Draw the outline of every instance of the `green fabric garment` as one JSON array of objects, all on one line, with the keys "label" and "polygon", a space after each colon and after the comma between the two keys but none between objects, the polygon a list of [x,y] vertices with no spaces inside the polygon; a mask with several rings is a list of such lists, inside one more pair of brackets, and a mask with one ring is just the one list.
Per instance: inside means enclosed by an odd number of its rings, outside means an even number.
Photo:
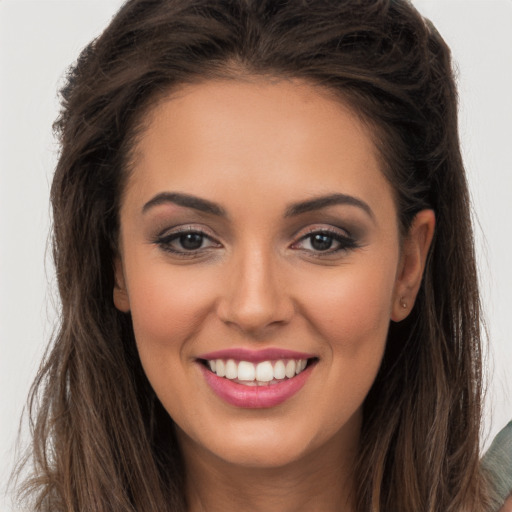
[{"label": "green fabric garment", "polygon": [[512,420],[495,438],[482,460],[482,464],[485,471],[489,476],[494,488],[493,500],[498,510],[502,506],[506,499],[512,492]]}]

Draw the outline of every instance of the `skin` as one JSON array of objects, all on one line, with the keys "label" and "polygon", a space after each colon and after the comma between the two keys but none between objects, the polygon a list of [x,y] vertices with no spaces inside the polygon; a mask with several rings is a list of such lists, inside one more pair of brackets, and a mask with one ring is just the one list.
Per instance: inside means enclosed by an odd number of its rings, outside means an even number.
[{"label": "skin", "polygon": [[512,512],[512,493],[508,498],[503,506],[500,510],[499,512]]},{"label": "skin", "polygon": [[[149,379],[164,406],[176,423],[187,470],[187,493],[190,511],[328,511],[353,510],[352,471],[358,445],[362,404],[374,380],[381,361],[390,320],[399,321],[408,315],[418,290],[435,223],[432,210],[419,212],[407,237],[400,241],[393,191],[381,171],[371,135],[352,110],[322,89],[299,81],[240,80],[214,81],[185,86],[163,100],[148,116],[138,144],[121,208],[120,255],[116,262],[115,304],[118,309],[131,312],[140,358]],[[302,390],[281,404],[272,408],[246,409],[229,405],[212,392],[201,373],[197,358],[201,353],[234,347],[256,349],[276,347],[314,354],[318,361]],[[365,203],[369,209],[353,204],[337,204],[287,217],[290,205],[334,193],[349,195]],[[215,203],[225,211],[225,217],[166,201],[144,207],[158,195],[165,192],[192,195]],[[178,239],[168,240],[180,227],[205,233],[200,249],[186,252]],[[341,245],[334,238],[330,251],[320,251],[312,244],[311,231],[342,237]]]}]

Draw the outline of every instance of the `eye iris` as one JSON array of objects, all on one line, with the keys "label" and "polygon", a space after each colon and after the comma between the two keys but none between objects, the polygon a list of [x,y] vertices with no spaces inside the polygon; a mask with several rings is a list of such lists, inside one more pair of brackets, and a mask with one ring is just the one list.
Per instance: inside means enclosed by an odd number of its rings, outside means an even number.
[{"label": "eye iris", "polygon": [[333,242],[333,238],[328,235],[319,233],[311,236],[311,245],[314,249],[319,251],[323,251],[327,250],[331,248]]},{"label": "eye iris", "polygon": [[181,245],[185,249],[190,250],[194,250],[198,249],[202,246],[203,240],[203,235],[196,233],[188,233],[180,236],[179,240]]}]

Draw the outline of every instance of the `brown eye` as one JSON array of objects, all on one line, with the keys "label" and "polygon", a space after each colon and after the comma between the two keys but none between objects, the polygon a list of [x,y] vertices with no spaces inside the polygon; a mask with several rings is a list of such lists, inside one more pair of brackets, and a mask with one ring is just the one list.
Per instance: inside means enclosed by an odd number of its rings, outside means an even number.
[{"label": "brown eye", "polygon": [[181,229],[158,237],[155,242],[162,250],[179,255],[187,256],[188,255],[198,255],[209,249],[222,247],[222,245],[207,234],[200,230],[190,229]]},{"label": "brown eye", "polygon": [[327,255],[349,250],[358,247],[357,242],[352,238],[337,231],[327,229],[323,229],[309,232],[292,245],[292,248],[301,250],[318,255],[326,254]]},{"label": "brown eye", "polygon": [[200,249],[203,243],[205,237],[201,234],[197,233],[189,233],[180,235],[178,240],[182,248],[186,250],[195,250]]},{"label": "brown eye", "polygon": [[315,250],[320,251],[324,251],[328,250],[333,246],[334,240],[332,236],[326,234],[320,233],[316,233],[318,234],[311,235],[310,240],[311,247]]}]

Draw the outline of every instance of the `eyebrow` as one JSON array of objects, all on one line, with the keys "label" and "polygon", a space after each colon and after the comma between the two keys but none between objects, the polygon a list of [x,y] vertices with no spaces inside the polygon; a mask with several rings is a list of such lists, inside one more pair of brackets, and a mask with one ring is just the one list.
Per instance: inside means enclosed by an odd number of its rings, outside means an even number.
[{"label": "eyebrow", "polygon": [[305,201],[293,204],[286,209],[285,217],[290,217],[336,205],[348,205],[358,207],[368,214],[375,221],[375,217],[369,205],[365,202],[353,196],[337,193],[318,197]]},{"label": "eyebrow", "polygon": [[220,206],[208,200],[187,194],[172,192],[164,192],[158,194],[146,203],[144,205],[142,209],[142,213],[146,213],[150,209],[156,206],[168,203],[173,203],[180,206],[193,209],[218,216],[226,217],[227,215],[225,210]]},{"label": "eyebrow", "polygon": [[[344,194],[337,193],[318,197],[308,200],[292,204],[285,211],[285,218],[297,216],[309,212],[318,210],[336,205],[348,205],[357,207],[363,210],[374,220],[375,218],[373,212],[368,204],[356,197]],[[180,206],[223,217],[227,217],[226,211],[219,205],[211,201],[188,194],[173,192],[164,192],[158,194],[146,203],[144,205],[142,209],[143,213],[156,206],[168,203],[172,203]]]}]

